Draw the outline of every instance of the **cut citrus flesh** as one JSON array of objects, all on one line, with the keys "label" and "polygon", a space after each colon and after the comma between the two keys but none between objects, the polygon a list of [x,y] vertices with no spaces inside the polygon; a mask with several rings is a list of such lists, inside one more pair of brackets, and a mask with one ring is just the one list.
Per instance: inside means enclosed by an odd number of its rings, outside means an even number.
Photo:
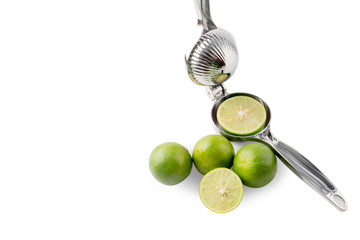
[{"label": "cut citrus flesh", "polygon": [[258,101],[253,98],[246,96],[236,96],[228,99],[221,103],[217,111],[217,119],[221,127],[227,132],[237,135],[252,135],[259,132],[265,124],[266,118],[266,111],[264,106]]},{"label": "cut citrus flesh", "polygon": [[207,173],[202,179],[200,183],[199,192],[201,200],[205,206],[214,212],[219,213],[225,213],[231,211],[237,207],[240,203],[242,199],[243,193],[243,186],[242,182],[240,178],[236,173],[231,170],[227,168],[217,168]]}]

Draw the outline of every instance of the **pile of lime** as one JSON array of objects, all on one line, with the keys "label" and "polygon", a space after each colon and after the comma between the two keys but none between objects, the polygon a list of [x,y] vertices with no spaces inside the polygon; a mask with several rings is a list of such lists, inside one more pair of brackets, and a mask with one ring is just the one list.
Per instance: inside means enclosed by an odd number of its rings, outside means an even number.
[{"label": "pile of lime", "polygon": [[[209,135],[200,139],[195,145],[191,156],[187,148],[177,143],[171,142],[164,143],[156,147],[150,155],[149,164],[151,172],[156,179],[160,182],[167,185],[175,185],[180,183],[188,177],[192,169],[193,162],[198,172],[204,175],[200,183],[199,190],[200,199],[207,208],[217,213],[224,213],[234,210],[240,203],[242,199],[244,190],[243,185],[254,188],[259,188],[264,186],[271,182],[276,175],[277,167],[277,161],[275,155],[271,149],[265,145],[258,143],[253,143],[245,145],[235,154],[234,147],[228,139],[220,135]],[[217,115],[218,120],[223,129],[230,133],[237,135],[252,135],[260,132],[264,125],[266,120],[266,113],[265,109],[261,103],[254,99],[246,96],[236,96],[228,99],[221,104],[218,110]]]}]

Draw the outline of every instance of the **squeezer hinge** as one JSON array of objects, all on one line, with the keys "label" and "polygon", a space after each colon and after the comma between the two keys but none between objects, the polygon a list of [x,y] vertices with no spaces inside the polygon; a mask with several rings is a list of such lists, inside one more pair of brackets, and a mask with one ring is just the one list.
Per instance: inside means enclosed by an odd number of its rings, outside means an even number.
[{"label": "squeezer hinge", "polygon": [[206,87],[206,92],[208,96],[211,100],[215,100],[219,99],[227,94],[227,92],[225,86],[221,84],[217,84],[219,85],[209,86]]}]

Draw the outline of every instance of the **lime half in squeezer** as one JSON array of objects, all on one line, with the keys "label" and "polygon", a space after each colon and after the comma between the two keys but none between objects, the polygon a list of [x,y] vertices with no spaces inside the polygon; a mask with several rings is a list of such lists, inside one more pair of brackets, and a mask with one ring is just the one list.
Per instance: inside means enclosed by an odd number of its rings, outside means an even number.
[{"label": "lime half in squeezer", "polygon": [[246,96],[236,96],[228,99],[221,103],[217,111],[217,119],[221,127],[227,132],[236,135],[252,135],[260,132],[265,123],[266,119],[266,111],[264,106],[258,101],[253,98]]}]

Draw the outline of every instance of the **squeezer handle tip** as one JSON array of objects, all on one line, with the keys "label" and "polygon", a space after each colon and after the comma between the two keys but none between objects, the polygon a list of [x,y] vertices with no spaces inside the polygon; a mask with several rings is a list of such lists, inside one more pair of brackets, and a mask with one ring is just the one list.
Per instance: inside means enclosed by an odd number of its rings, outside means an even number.
[{"label": "squeezer handle tip", "polygon": [[327,195],[327,199],[339,210],[343,212],[347,210],[348,209],[348,205],[343,196],[338,190],[335,190],[335,191]]}]

